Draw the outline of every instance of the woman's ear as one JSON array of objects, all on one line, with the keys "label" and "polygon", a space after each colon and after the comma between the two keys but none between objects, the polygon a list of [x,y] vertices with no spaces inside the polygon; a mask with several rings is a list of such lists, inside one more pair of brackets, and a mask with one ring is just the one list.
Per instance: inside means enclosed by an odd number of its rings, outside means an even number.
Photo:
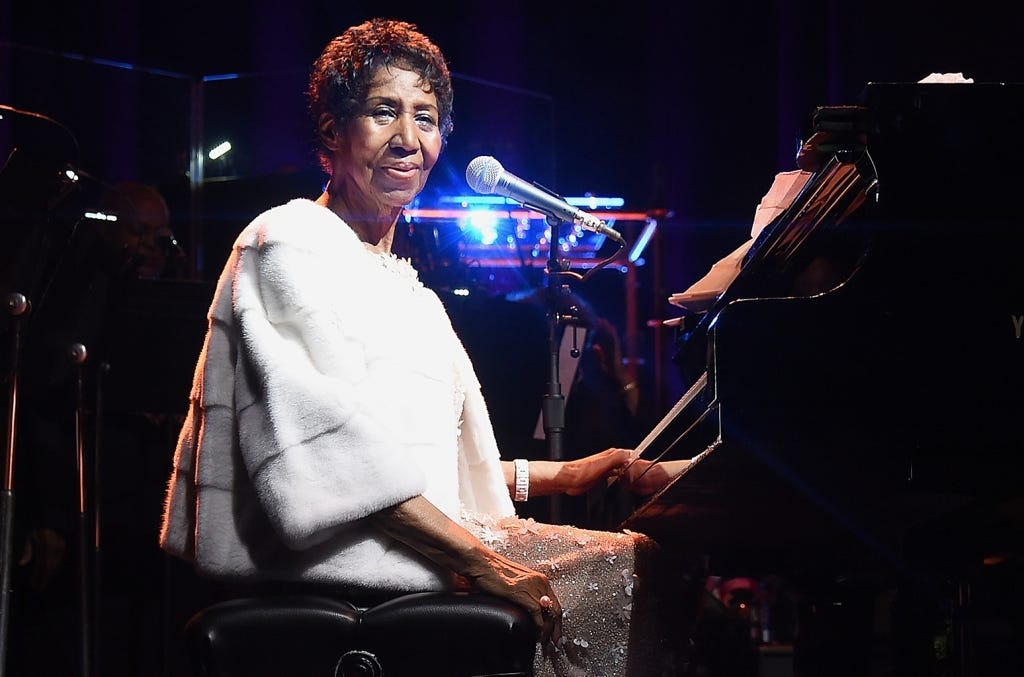
[{"label": "woman's ear", "polygon": [[318,129],[321,141],[325,147],[332,151],[338,150],[340,142],[340,137],[334,117],[330,114],[325,112],[321,114],[318,123]]}]

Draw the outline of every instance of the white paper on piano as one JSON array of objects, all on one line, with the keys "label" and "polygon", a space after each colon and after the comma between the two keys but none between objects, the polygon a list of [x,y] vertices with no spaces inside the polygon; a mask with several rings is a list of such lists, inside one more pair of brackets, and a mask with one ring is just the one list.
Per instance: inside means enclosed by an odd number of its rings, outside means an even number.
[{"label": "white paper on piano", "polygon": [[715,263],[707,273],[684,292],[671,294],[668,300],[670,304],[697,312],[709,307],[731,283],[739,273],[744,257],[754,241],[753,237],[735,250]]},{"label": "white paper on piano", "polygon": [[918,81],[919,83],[926,84],[942,83],[945,84],[968,84],[974,82],[973,78],[965,78],[961,71],[956,73],[932,73]]},{"label": "white paper on piano", "polygon": [[[743,258],[761,231],[789,207],[810,178],[811,173],[799,170],[776,173],[772,185],[756,207],[751,230],[751,238],[729,254],[713,264],[709,272],[683,292],[670,294],[669,303],[697,312],[706,309],[735,280],[742,266]],[[669,319],[665,324],[671,325],[674,321]]]}]

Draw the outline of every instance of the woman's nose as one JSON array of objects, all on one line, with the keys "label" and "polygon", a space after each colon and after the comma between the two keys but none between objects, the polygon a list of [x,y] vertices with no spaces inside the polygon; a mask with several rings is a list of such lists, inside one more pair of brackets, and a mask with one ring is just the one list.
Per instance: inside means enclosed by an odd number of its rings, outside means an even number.
[{"label": "woman's nose", "polygon": [[396,128],[390,142],[391,148],[400,148],[411,151],[416,149],[418,145],[417,128],[414,120],[410,117],[404,116],[400,116],[396,121]]}]

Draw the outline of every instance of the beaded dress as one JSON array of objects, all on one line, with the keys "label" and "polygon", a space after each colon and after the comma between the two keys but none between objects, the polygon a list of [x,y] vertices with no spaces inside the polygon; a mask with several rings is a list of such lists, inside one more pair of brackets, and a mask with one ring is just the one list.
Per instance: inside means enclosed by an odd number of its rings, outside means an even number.
[{"label": "beaded dress", "polygon": [[[495,552],[546,574],[563,608],[562,626],[563,636],[555,650],[546,652],[538,645],[534,666],[536,676],[606,677],[637,675],[648,677],[670,674],[670,665],[665,662],[670,654],[662,644],[667,641],[658,626],[655,599],[644,590],[644,576],[638,573],[655,554],[655,545],[643,535],[631,532],[613,532],[586,530],[571,526],[547,524],[514,516],[497,517],[463,510],[461,514],[461,524]],[[369,254],[380,258],[383,268],[414,285],[418,284],[418,277],[409,262],[392,254],[376,252],[368,248]],[[453,402],[457,430],[460,423],[464,392],[463,384],[456,380]]]},{"label": "beaded dress", "polygon": [[650,677],[674,674],[671,670],[669,639],[661,630],[653,587],[645,587],[650,577],[646,572],[655,553],[654,544],[644,536],[632,532],[618,533],[580,529],[572,526],[551,525],[517,517],[495,519],[486,516],[463,514],[463,525],[495,551],[547,575],[563,608],[563,638],[556,651],[545,653],[539,646],[534,661],[535,676],[603,677],[640,675]]}]

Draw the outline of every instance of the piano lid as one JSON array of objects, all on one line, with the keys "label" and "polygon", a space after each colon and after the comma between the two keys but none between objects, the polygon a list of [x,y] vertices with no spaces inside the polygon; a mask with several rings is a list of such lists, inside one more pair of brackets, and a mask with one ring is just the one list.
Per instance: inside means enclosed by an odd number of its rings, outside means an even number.
[{"label": "piano lid", "polygon": [[1024,151],[1024,136],[1016,132],[1024,127],[1024,83],[975,83],[971,84],[870,82],[859,96],[859,102],[870,111],[869,146],[879,168],[880,202],[888,212],[906,217],[959,218],[970,215],[983,216],[1009,215],[1016,205],[1011,198],[1021,184],[1024,168],[1020,160]]},{"label": "piano lid", "polygon": [[[866,200],[841,220],[851,203],[836,202],[824,221],[843,247],[864,243],[850,274],[838,284],[811,295],[778,294],[777,285],[790,263],[830,255],[831,238],[804,237],[811,192],[754,243],[735,290],[731,285],[687,345],[699,346],[688,355],[708,378],[708,394],[691,401],[713,411],[689,445],[668,434],[664,439],[678,448],[666,458],[689,458],[712,450],[662,494],[629,517],[624,525],[700,547],[748,546],[745,555],[771,548],[781,555],[794,542],[809,546],[802,554],[868,551],[884,560],[906,562],[914,536],[949,516],[993,515],[1008,497],[1021,496],[1018,479],[1024,468],[1024,429],[1016,421],[1024,407],[1024,220],[1016,196],[1024,167],[1018,160],[1024,139],[1005,133],[1024,124],[1024,88],[1018,85],[934,85],[886,83],[869,85],[863,100],[870,112],[867,145],[872,162],[860,177],[877,176],[878,200]],[[966,530],[950,546],[950,558],[972,557],[1005,541],[1005,534]],[[682,411],[684,421],[700,420],[703,413]],[[657,441],[648,451],[648,458],[662,453]],[[808,183],[810,192],[822,186],[821,180]]]}]

